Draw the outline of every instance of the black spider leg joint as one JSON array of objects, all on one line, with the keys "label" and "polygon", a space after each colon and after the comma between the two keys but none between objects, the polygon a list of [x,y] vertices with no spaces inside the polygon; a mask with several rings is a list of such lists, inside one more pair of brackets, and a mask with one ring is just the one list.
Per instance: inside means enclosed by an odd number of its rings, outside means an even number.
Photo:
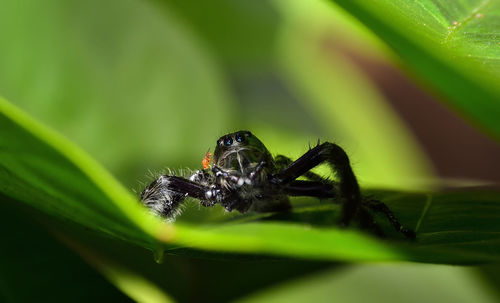
[{"label": "black spider leg joint", "polygon": [[358,183],[350,165],[348,156],[340,146],[329,142],[325,142],[314,147],[294,162],[272,177],[271,181],[276,184],[289,185],[289,194],[298,195],[302,192],[315,196],[323,196],[334,195],[334,190],[331,184],[314,181],[294,181],[298,177],[305,174],[310,170],[320,164],[327,162],[338,175],[340,194],[343,199],[341,221],[341,225],[347,226],[355,215],[361,204],[361,195]]}]

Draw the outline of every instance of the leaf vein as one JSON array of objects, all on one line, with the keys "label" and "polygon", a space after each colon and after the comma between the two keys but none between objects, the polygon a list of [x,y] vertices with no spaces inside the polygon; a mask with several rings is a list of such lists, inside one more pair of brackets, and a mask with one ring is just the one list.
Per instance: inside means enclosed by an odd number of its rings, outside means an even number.
[{"label": "leaf vein", "polygon": [[483,0],[476,8],[472,9],[470,14],[460,21],[454,21],[454,24],[451,25],[443,41],[441,42],[444,44],[448,44],[451,40],[452,38],[458,31],[461,28],[474,18],[480,11],[484,10],[486,6],[488,6],[491,2],[491,0]]},{"label": "leaf vein", "polygon": [[415,227],[415,232],[418,232],[419,229],[423,220],[427,213],[431,205],[432,201],[432,195],[427,195],[426,203],[419,218]]}]

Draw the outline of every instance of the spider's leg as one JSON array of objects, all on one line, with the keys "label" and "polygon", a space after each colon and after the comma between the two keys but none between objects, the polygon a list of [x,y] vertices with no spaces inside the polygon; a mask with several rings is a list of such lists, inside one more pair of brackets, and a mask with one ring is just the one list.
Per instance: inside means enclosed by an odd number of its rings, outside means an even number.
[{"label": "spider's leg", "polygon": [[[293,160],[283,155],[277,155],[274,159],[277,166],[282,169],[286,168],[288,166],[293,163]],[[301,176],[303,176],[309,180],[314,181],[323,182],[327,181],[321,176],[311,171],[307,171]],[[334,184],[335,182],[331,180],[328,180],[330,183]]]},{"label": "spider's leg", "polygon": [[336,196],[336,192],[334,187],[330,184],[317,181],[295,180],[285,186],[284,189],[286,194],[292,196],[307,196],[321,198],[331,198]]},{"label": "spider's leg", "polygon": [[355,215],[361,204],[361,195],[358,183],[350,165],[348,157],[344,150],[339,146],[332,143],[326,142],[311,149],[291,164],[272,177],[271,181],[276,184],[286,185],[316,166],[325,162],[329,163],[334,171],[336,172],[339,178],[339,187],[341,196],[344,198],[342,212],[341,224],[348,225],[351,220]]},{"label": "spider's leg", "polygon": [[358,210],[358,216],[361,227],[369,230],[372,231],[378,236],[383,238],[385,235],[383,231],[379,225],[375,221],[373,216],[366,208],[362,207]]},{"label": "spider's leg", "polygon": [[233,182],[231,183],[237,184],[240,178],[235,175],[229,173],[220,168],[216,165],[213,165],[212,167],[212,171],[216,177],[221,177],[228,182]]},{"label": "spider's leg", "polygon": [[370,199],[366,201],[366,205],[371,209],[375,211],[383,213],[388,219],[392,224],[395,229],[400,232],[406,237],[410,239],[416,239],[416,233],[412,230],[405,227],[401,224],[389,208],[385,204],[380,201],[372,199]]},{"label": "spider's leg", "polygon": [[187,197],[191,197],[199,200],[205,206],[212,206],[215,204],[220,193],[220,190],[197,183],[181,177],[165,175],[162,175],[145,188],[141,194],[141,199],[142,203],[158,214],[166,217],[170,217],[174,215],[177,208],[183,201]]}]

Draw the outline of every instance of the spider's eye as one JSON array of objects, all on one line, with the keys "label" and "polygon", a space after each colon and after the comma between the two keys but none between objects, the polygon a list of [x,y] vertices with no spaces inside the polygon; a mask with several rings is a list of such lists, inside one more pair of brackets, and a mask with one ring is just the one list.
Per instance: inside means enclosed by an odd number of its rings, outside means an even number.
[{"label": "spider's eye", "polygon": [[252,136],[251,132],[247,131],[243,134],[247,137],[248,137]]},{"label": "spider's eye", "polygon": [[224,144],[225,146],[229,146],[232,145],[233,141],[231,137],[226,137],[224,140]]},{"label": "spider's eye", "polygon": [[237,133],[235,136],[235,140],[238,142],[242,142],[246,140],[245,139],[244,137],[241,133]]}]

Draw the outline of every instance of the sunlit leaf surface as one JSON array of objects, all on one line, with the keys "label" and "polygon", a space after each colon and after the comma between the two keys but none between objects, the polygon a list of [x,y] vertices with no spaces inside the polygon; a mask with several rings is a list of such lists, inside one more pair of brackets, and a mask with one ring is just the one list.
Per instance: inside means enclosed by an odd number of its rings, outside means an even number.
[{"label": "sunlit leaf surface", "polygon": [[414,70],[432,86],[446,95],[447,102],[464,114],[472,118],[475,122],[498,138],[500,134],[500,105],[498,101],[500,97],[500,46],[500,1],[490,0],[440,1],[439,0],[427,1],[422,0],[410,1],[400,0],[366,1],[334,0],[338,4],[356,17],[385,41],[403,58],[404,62]]}]

